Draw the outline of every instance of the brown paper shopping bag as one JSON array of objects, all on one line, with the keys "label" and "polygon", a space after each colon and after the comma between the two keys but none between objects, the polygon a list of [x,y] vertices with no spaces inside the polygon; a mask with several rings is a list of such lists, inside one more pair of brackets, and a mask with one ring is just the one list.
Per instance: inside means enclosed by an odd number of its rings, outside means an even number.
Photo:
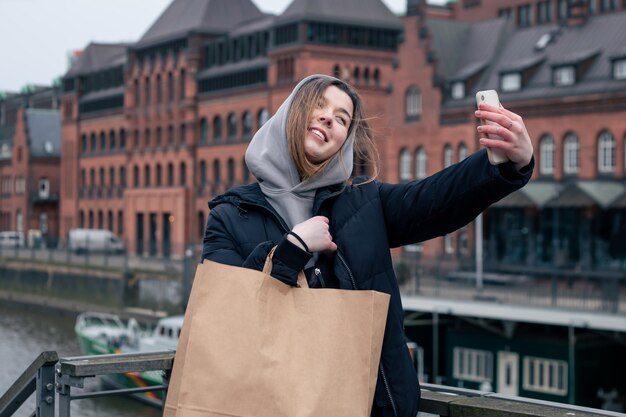
[{"label": "brown paper shopping bag", "polygon": [[[176,355],[164,415],[168,417],[255,417],[370,416],[389,300],[389,295],[373,291],[356,291],[329,289],[308,289],[301,273],[302,287],[296,288],[286,285],[263,272],[205,261],[197,270]],[[269,272],[272,265],[268,262],[264,270]]]}]

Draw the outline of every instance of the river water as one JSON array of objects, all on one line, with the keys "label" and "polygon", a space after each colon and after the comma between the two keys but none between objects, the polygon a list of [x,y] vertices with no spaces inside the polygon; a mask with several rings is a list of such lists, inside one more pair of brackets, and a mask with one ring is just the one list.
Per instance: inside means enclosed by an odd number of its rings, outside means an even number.
[{"label": "river water", "polygon": [[[0,303],[0,397],[40,353],[47,350],[56,350],[60,357],[78,356],[82,355],[73,329],[75,319],[67,317],[55,317],[50,314],[46,314],[20,309],[7,308]],[[71,417],[156,417],[161,415],[160,410],[143,404],[127,397],[116,396],[72,401],[71,406]],[[28,402],[21,407],[15,415],[17,417],[28,417],[35,409],[35,401],[33,395]],[[86,391],[99,389],[99,382],[93,378],[86,380],[85,385]]]}]

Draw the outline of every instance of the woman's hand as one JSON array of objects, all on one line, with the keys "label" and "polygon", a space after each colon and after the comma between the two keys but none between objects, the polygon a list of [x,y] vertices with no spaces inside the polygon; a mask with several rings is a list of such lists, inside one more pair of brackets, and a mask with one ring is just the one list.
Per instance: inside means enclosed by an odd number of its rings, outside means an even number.
[{"label": "woman's hand", "polygon": [[[302,238],[308,247],[310,252],[336,251],[337,245],[332,241],[332,237],[329,232],[329,219],[323,216],[316,216],[294,226],[292,231]],[[294,237],[290,235],[287,235],[287,239],[302,249],[304,249],[299,241]]]},{"label": "woman's hand", "polygon": [[491,149],[498,149],[502,150],[509,160],[513,162],[518,170],[529,164],[533,154],[533,146],[523,120],[520,116],[502,107],[498,108],[485,103],[480,103],[479,108],[475,113],[475,117],[497,123],[497,125],[482,125],[477,127],[478,133],[497,135],[501,140],[496,139],[480,138],[480,144]]}]

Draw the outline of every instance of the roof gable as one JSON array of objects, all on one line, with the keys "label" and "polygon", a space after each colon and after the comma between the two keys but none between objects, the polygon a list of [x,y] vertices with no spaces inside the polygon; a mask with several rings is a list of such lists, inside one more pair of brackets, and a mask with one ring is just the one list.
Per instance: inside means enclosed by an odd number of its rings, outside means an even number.
[{"label": "roof gable", "polygon": [[174,0],[142,37],[134,47],[143,47],[185,36],[189,33],[195,31],[205,33],[223,33],[228,32],[244,22],[264,18],[265,14],[261,12],[251,0]]},{"label": "roof gable", "polygon": [[403,27],[401,20],[391,12],[387,6],[380,0],[293,0],[284,12],[277,18],[277,23],[282,22],[301,20],[311,20],[325,22],[371,26],[375,27],[397,29],[401,30]]},{"label": "roof gable", "polygon": [[126,58],[126,51],[128,44],[122,43],[109,44],[97,43],[90,43],[83,51],[77,61],[69,69],[65,76],[72,76],[94,72],[103,69],[125,64]]}]

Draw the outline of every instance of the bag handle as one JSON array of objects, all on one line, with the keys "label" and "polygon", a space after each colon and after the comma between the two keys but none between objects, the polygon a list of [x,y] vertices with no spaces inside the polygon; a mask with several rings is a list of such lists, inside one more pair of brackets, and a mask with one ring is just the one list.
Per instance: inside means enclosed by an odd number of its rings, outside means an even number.
[{"label": "bag handle", "polygon": [[[272,258],[276,248],[275,245],[270,251],[267,256],[262,272],[268,275],[271,275],[272,267]],[[300,271],[298,275],[297,286],[304,288],[309,288],[307,280],[305,276],[304,271]]]}]

